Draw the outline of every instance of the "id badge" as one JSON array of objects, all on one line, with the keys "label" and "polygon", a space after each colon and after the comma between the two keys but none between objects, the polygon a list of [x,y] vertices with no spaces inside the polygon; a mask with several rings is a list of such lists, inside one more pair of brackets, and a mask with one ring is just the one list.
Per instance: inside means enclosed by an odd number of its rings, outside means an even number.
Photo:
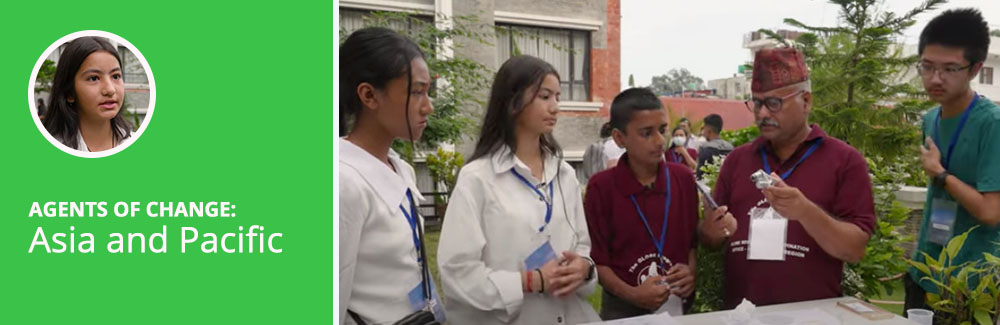
[{"label": "id badge", "polygon": [[784,218],[774,218],[772,219],[755,219],[751,220],[749,232],[749,245],[747,257],[748,260],[764,260],[785,261],[785,252],[786,236],[788,220]]},{"label": "id badge", "polygon": [[[445,313],[443,306],[440,302],[441,300],[437,292],[436,286],[432,277],[430,280],[430,289],[431,293],[430,306],[429,310],[434,314],[435,318],[438,323],[444,324],[446,320]],[[408,297],[409,302],[414,311],[426,310],[427,306],[427,300],[424,299],[423,286],[423,280],[416,287],[410,290]]]},{"label": "id badge", "polygon": [[958,206],[956,202],[950,200],[939,198],[932,199],[930,228],[928,232],[928,240],[933,243],[940,245],[946,245],[948,241],[952,236],[954,223],[955,223]]},{"label": "id badge", "polygon": [[524,260],[525,270],[529,271],[540,268],[550,261],[556,258],[556,254],[549,241],[546,239]]}]

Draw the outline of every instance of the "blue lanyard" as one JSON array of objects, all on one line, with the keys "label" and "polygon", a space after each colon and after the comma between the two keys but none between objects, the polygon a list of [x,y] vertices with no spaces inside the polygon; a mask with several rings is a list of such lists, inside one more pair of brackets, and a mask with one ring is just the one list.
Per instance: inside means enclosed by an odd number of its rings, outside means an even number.
[{"label": "blue lanyard", "polygon": [[[817,149],[822,142],[824,138],[820,138],[816,140],[797,162],[788,170],[780,175],[781,179],[784,180],[788,178],[797,167]],[[760,149],[763,162],[764,170],[767,174],[771,174],[771,169],[767,157],[767,155],[763,144]]]},{"label": "blue lanyard", "polygon": [[546,206],[545,223],[539,228],[539,232],[542,232],[549,223],[551,218],[553,207],[551,200],[553,196],[553,188],[552,184],[548,184],[549,190],[549,199],[546,198],[541,191],[540,191],[525,178],[521,175],[512,167],[511,171],[518,179],[528,187],[534,191],[542,200]]},{"label": "blue lanyard", "polygon": [[[679,163],[682,161],[682,157],[681,155],[676,153],[676,152],[671,151],[671,156],[672,156],[675,163]],[[684,150],[686,150],[685,148]]]},{"label": "blue lanyard", "polygon": [[417,251],[417,260],[420,264],[422,261],[420,250],[420,243],[419,238],[417,232],[417,217],[416,213],[414,209],[414,203],[411,190],[408,188],[406,192],[406,195],[409,201],[411,209],[408,214],[407,211],[401,203],[400,207],[410,226],[414,245]]},{"label": "blue lanyard", "polygon": [[647,231],[652,241],[653,241],[659,257],[658,264],[663,267],[662,257],[668,226],[667,228],[669,217],[669,208],[671,201],[671,195],[670,176],[666,165],[664,165],[664,169],[666,192],[663,221],[661,232],[658,241],[655,237],[644,214],[636,201],[634,194],[630,195],[631,200]]},{"label": "blue lanyard", "polygon": [[[954,148],[968,118],[970,112],[978,100],[978,94],[974,93],[974,98],[962,115],[956,130],[952,135],[948,148],[948,152],[947,155],[942,163],[942,167],[946,170],[948,169],[952,155],[954,151]],[[939,142],[938,128],[942,112],[942,109],[939,109],[939,114],[936,115],[933,131],[933,135],[935,143]]]}]

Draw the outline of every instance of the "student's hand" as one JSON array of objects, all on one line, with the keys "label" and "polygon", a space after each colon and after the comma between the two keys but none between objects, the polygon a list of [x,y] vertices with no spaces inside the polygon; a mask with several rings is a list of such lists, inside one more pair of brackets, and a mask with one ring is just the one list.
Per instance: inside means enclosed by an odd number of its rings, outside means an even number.
[{"label": "student's hand", "polygon": [[571,294],[582,285],[586,276],[589,272],[590,264],[588,261],[572,251],[564,251],[562,261],[556,271],[555,278],[551,281],[554,288],[559,288],[550,291],[552,296],[557,297],[563,297]]},{"label": "student's hand", "polygon": [[666,279],[662,276],[651,276],[638,286],[632,288],[630,296],[626,299],[634,305],[652,311],[657,310],[668,298],[670,294],[670,286],[663,283]]},{"label": "student's hand", "polygon": [[544,288],[544,293],[550,293],[554,291],[560,289],[553,282],[558,276],[558,271],[560,267],[561,258],[557,258],[548,262],[538,269],[542,274],[542,278],[540,284],[541,284],[538,289]]},{"label": "student's hand", "polygon": [[671,293],[680,297],[688,297],[694,292],[695,275],[688,265],[684,264],[674,264],[667,272],[665,280],[670,283]]},{"label": "student's hand", "polygon": [[728,211],[728,206],[721,206],[715,209],[710,209],[706,207],[705,212],[704,220],[702,224],[704,234],[710,238],[727,238],[736,232],[738,225],[736,219]]},{"label": "student's hand", "polygon": [[784,182],[776,174],[772,172],[771,177],[774,182],[772,186],[767,188],[762,191],[772,208],[782,216],[790,220],[800,220],[810,215],[809,211],[816,206],[797,188],[791,187]]},{"label": "student's hand", "polygon": [[926,137],[925,142],[926,146],[920,146],[921,152],[921,160],[923,168],[930,177],[934,177],[945,171],[941,163],[941,155],[939,150],[934,142],[930,137]]}]

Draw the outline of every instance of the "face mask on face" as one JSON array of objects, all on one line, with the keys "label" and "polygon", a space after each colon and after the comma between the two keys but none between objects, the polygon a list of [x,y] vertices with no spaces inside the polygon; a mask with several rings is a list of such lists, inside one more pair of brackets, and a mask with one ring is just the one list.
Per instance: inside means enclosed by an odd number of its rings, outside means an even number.
[{"label": "face mask on face", "polygon": [[682,146],[686,140],[686,138],[678,136],[674,136],[672,140],[673,146]]}]

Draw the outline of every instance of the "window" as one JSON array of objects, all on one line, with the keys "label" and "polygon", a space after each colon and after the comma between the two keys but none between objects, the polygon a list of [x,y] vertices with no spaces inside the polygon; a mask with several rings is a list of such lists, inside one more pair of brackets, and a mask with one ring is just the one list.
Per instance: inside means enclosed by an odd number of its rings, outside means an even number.
[{"label": "window", "polygon": [[560,75],[562,92],[562,100],[573,101],[590,101],[590,78],[589,74],[590,62],[590,31],[532,27],[497,24],[497,51],[498,67],[517,52],[521,54],[538,57],[553,65]]},{"label": "window", "polygon": [[[365,21],[372,18],[372,11],[347,9],[339,9],[339,21],[341,42],[345,39],[353,32],[366,26]],[[431,16],[426,16],[408,15],[410,19],[403,19],[401,14],[391,14],[387,18],[388,28],[398,31],[407,31],[407,34],[414,35],[421,27],[418,22],[413,21],[417,20],[432,24],[433,20]]]},{"label": "window", "polygon": [[979,75],[979,83],[981,84],[992,85],[993,83],[993,68],[991,67],[982,67],[981,71]]}]

